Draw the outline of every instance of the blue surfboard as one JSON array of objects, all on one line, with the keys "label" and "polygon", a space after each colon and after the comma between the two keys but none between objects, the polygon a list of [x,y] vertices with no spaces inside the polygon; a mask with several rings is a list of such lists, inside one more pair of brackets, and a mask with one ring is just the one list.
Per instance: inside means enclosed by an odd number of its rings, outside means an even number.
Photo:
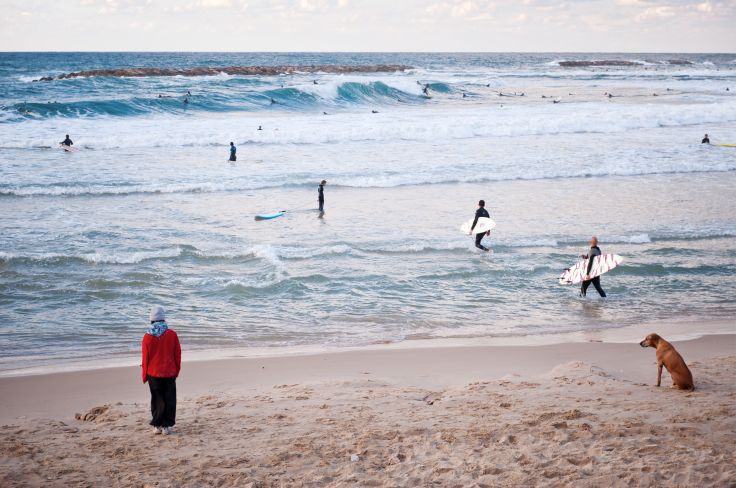
[{"label": "blue surfboard", "polygon": [[255,220],[265,220],[274,219],[280,217],[284,215],[284,212],[275,212],[277,213],[267,214],[257,215],[255,216]]}]

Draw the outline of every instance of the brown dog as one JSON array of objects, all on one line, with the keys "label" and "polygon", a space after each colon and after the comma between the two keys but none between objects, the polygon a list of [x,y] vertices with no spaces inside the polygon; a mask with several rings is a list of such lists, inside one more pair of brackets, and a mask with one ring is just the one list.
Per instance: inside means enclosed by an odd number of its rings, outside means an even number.
[{"label": "brown dog", "polygon": [[689,390],[694,390],[694,385],[692,375],[684,360],[671,344],[655,333],[651,333],[644,340],[640,342],[640,347],[654,347],[656,350],[656,354],[658,369],[656,386],[660,387],[663,366],[667,369],[671,376],[673,382],[672,386],[680,389]]}]

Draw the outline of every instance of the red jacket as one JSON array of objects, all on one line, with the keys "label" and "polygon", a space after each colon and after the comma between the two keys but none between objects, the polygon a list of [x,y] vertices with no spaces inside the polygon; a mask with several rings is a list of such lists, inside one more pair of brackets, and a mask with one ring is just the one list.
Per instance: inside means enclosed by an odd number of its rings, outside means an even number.
[{"label": "red jacket", "polygon": [[181,367],[181,349],[178,337],[175,331],[171,329],[167,329],[161,336],[157,337],[149,334],[145,334],[142,341],[142,379],[145,384],[148,376],[161,378],[178,377]]}]

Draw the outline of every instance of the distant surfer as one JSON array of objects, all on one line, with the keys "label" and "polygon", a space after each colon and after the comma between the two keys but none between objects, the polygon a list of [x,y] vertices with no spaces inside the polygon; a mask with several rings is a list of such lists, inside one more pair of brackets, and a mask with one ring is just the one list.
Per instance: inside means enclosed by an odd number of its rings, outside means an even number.
[{"label": "distant surfer", "polygon": [[64,141],[61,142],[60,145],[65,147],[70,148],[72,145],[73,147],[73,142],[68,134],[66,134]]},{"label": "distant surfer", "polygon": [[[602,255],[598,245],[598,240],[596,236],[593,236],[590,241],[590,252],[586,255],[582,255],[581,258],[585,259],[589,259],[588,266],[586,272],[586,278],[591,270],[593,265],[594,257]],[[600,276],[597,276],[589,280],[582,281],[580,295],[585,298],[588,287],[592,283],[602,298],[607,296],[600,284]]]},{"label": "distant surfer", "polygon": [[236,161],[236,153],[237,149],[233,142],[231,140],[230,145],[230,154],[229,161],[233,162]]},{"label": "distant surfer", "polygon": [[710,144],[710,142],[708,134],[705,134],[703,140],[702,138],[701,144]]},{"label": "distant surfer", "polygon": [[326,180],[322,180],[318,188],[318,208],[320,212],[324,212],[324,186],[325,186],[327,182]]},{"label": "distant surfer", "polygon": [[[481,199],[478,203],[479,207],[476,211],[474,220],[470,230],[471,236],[477,223],[480,217],[491,218],[488,212],[485,208],[485,201]],[[476,234],[475,245],[478,248],[484,251],[488,251],[490,250],[481,244],[482,238],[490,234],[490,230],[484,233],[483,232]]]}]

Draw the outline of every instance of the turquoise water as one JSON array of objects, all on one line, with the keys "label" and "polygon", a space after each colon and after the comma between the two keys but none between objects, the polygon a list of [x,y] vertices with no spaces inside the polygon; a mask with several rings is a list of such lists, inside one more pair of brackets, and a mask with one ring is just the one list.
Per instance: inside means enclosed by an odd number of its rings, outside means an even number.
[{"label": "turquoise water", "polygon": [[[733,320],[736,294],[736,149],[699,144],[706,131],[714,143],[736,143],[736,55],[529,54],[489,55],[333,54],[38,54],[0,53],[0,369],[4,371],[136,354],[150,304],[163,303],[186,348],[226,350],[233,347],[346,346],[437,337],[475,337],[566,332],[616,327],[661,320]],[[348,64],[400,63],[414,67],[404,72],[332,75],[88,78],[33,82],[43,76],[89,69],[147,66],[173,67],[342,63]],[[599,236],[603,252],[622,254],[625,263],[601,279],[609,297],[580,299],[574,288],[557,285],[557,276],[582,253],[591,234]],[[481,197],[498,225],[488,240],[495,253],[479,254],[457,228],[472,216]],[[561,68],[560,59],[629,59],[642,64],[623,67]],[[316,213],[316,186],[327,178],[325,216]],[[68,132],[79,150],[69,154],[55,147]],[[272,221],[255,222],[254,215],[286,209],[286,216]],[[230,140],[238,146],[238,163],[226,163]],[[181,103],[187,90],[192,92],[189,105]],[[672,65],[671,59],[690,61],[689,65]]]}]

